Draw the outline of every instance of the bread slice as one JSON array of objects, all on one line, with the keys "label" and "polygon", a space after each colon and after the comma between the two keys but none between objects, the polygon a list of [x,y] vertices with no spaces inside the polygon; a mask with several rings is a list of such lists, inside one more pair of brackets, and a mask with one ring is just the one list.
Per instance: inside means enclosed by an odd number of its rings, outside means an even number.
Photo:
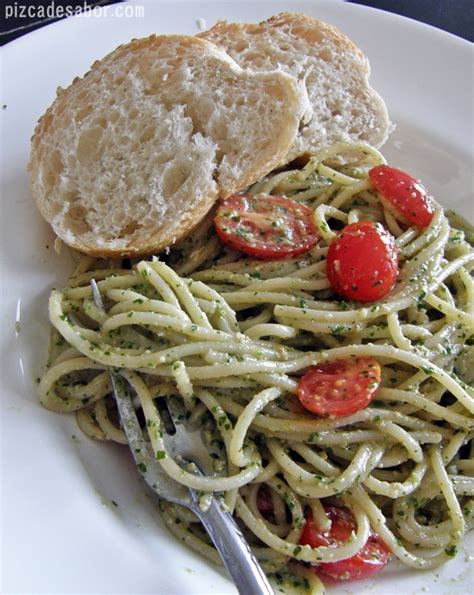
[{"label": "bread slice", "polygon": [[39,121],[32,139],[29,169],[33,196],[42,214],[65,243],[89,255],[109,257],[152,254],[171,245],[183,237],[204,217],[218,197],[226,196],[249,185],[282,163],[296,135],[307,100],[298,83],[286,74],[254,73],[242,70],[224,51],[208,41],[191,36],[153,36],[123,45],[93,65],[84,78],[76,78],[66,90],[59,89],[55,100]]},{"label": "bread slice", "polygon": [[362,141],[378,147],[386,140],[390,128],[390,124],[385,104],[369,83],[370,68],[367,58],[351,41],[336,28],[312,17],[297,13],[282,13],[258,24],[244,24],[219,22],[208,31],[201,33],[199,37],[212,41],[226,50],[242,67],[261,72],[277,70],[290,74],[305,84],[313,113],[308,122],[302,124],[298,135],[287,157],[289,161],[301,155],[313,153],[338,141]]}]

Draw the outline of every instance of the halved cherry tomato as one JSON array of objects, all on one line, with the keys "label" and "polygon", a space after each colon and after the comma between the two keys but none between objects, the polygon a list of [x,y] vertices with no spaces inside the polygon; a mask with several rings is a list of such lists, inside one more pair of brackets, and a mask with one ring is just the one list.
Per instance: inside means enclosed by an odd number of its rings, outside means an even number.
[{"label": "halved cherry tomato", "polygon": [[217,234],[224,243],[233,248],[260,259],[277,259],[290,256],[294,256],[306,252],[315,245],[319,238],[313,219],[313,211],[304,205],[287,198],[262,194],[256,196],[244,195],[232,195],[221,201],[218,207],[214,221]]},{"label": "halved cherry tomato", "polygon": [[[313,568],[316,573],[329,577],[335,580],[355,580],[367,578],[379,571],[389,562],[390,551],[378,535],[372,534],[362,549],[355,555],[342,561],[321,563]],[[324,533],[317,529],[311,515],[308,516],[299,542],[302,545],[308,545],[314,548],[322,546],[338,546],[348,541],[357,528],[354,516],[348,508],[330,506],[325,508],[327,514],[331,521],[331,528],[328,532]]]},{"label": "halved cherry tomato", "polygon": [[298,388],[298,397],[302,405],[308,410],[320,416],[335,418],[351,415],[367,406],[373,398],[381,382],[381,370],[377,361],[370,357],[361,357],[353,359],[347,359],[321,363],[313,367],[301,378]]},{"label": "halved cherry tomato", "polygon": [[380,223],[364,221],[350,224],[343,228],[331,242],[328,250],[326,264],[326,271],[330,284],[335,291],[348,299],[368,302],[380,299],[387,295],[392,289],[395,283],[398,272],[398,256],[394,238]]},{"label": "halved cherry tomato", "polygon": [[396,168],[385,165],[380,165],[371,169],[368,174],[373,187],[379,192],[384,203],[389,209],[395,212],[403,222],[423,228],[429,225],[431,221],[435,210],[433,201],[427,190],[420,182],[404,172]]}]

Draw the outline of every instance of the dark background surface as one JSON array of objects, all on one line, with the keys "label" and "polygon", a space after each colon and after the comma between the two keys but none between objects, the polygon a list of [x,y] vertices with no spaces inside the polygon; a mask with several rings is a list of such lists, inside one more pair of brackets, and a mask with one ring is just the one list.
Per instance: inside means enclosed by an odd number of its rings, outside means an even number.
[{"label": "dark background surface", "polygon": [[[439,28],[470,41],[474,41],[474,0],[346,0],[350,2],[377,8],[415,19]],[[60,19],[46,20],[24,18],[6,18],[6,12],[7,6],[34,5],[47,7],[52,4],[53,0],[46,1],[38,0],[32,2],[25,0],[1,0],[0,31],[0,45],[7,43],[40,27],[46,26],[50,23]],[[85,5],[90,6],[113,4],[117,0],[71,0],[62,2],[55,0],[55,5],[69,6],[74,8]]]}]

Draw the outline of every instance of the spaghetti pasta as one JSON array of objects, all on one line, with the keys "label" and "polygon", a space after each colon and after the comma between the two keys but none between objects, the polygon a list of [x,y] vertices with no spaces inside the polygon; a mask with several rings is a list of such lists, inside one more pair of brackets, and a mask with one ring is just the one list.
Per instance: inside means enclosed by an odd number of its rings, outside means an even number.
[{"label": "spaghetti pasta", "polygon": [[[321,582],[304,566],[347,559],[362,549],[374,530],[397,558],[414,568],[431,569],[453,557],[467,530],[473,526],[474,501],[472,347],[474,332],[473,230],[460,218],[436,205],[434,217],[426,229],[408,228],[381,203],[366,174],[371,167],[386,163],[378,151],[365,145],[339,144],[308,160],[302,168],[281,171],[255,184],[248,192],[287,196],[312,208],[320,237],[318,244],[302,256],[275,261],[254,260],[224,246],[216,238],[209,218],[193,236],[158,258],[132,264],[130,269],[90,259],[82,262],[64,289],[52,291],[48,311],[53,328],[49,366],[38,387],[42,405],[57,412],[76,412],[80,428],[92,438],[127,442],[118,424],[105,366],[119,369],[133,390],[135,407],[142,409],[153,450],[167,451],[158,431],[161,421],[157,401],[173,396],[180,398],[193,425],[200,425],[215,454],[215,477],[195,476],[166,455],[159,462],[172,479],[199,490],[223,492],[227,506],[236,514],[265,569],[284,583],[290,568],[314,592],[321,592]],[[387,297],[370,304],[345,301],[333,293],[325,271],[328,246],[340,227],[360,220],[379,221],[395,236],[401,266],[396,285]],[[382,385],[370,405],[346,417],[320,418],[303,409],[295,396],[302,373],[318,363],[373,356],[382,368]],[[298,544],[308,509],[322,531],[331,526],[322,504],[346,505],[355,515],[357,530],[349,543],[315,548]],[[162,501],[162,511],[167,527],[188,545],[216,562],[217,558],[196,518],[175,505]],[[89,281],[94,276],[107,308],[104,314],[92,302]],[[263,516],[257,501],[262,488],[271,496],[272,515]]]}]

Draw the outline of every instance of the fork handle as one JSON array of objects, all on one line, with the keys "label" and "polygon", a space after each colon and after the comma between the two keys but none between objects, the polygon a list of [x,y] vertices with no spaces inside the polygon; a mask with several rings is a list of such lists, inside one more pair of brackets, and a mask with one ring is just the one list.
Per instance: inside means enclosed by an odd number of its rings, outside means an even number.
[{"label": "fork handle", "polygon": [[211,503],[208,509],[204,511],[195,504],[194,511],[200,519],[220,555],[227,570],[241,595],[274,595],[274,592],[242,533],[231,514],[223,510],[218,498],[212,497]]}]

